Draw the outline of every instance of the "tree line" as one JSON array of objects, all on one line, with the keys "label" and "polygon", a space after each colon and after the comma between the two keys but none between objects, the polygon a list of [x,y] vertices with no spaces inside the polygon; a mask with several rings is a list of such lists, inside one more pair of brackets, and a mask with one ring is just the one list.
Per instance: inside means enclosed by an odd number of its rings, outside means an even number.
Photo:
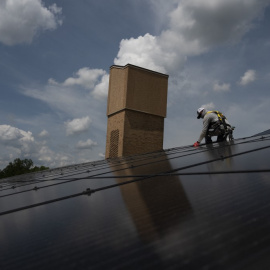
[{"label": "tree line", "polygon": [[0,179],[3,178],[11,177],[17,175],[28,173],[41,171],[49,169],[49,167],[42,166],[38,167],[39,166],[34,166],[33,161],[30,159],[26,159],[22,160],[18,158],[17,158],[12,162],[11,162],[2,170],[0,170]]}]

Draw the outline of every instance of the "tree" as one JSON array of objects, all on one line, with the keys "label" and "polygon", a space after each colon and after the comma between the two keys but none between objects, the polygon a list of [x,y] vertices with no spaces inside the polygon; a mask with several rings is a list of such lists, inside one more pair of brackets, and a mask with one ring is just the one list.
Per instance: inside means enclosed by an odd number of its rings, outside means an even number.
[{"label": "tree", "polygon": [[49,168],[44,166],[38,167],[37,166],[33,167],[34,165],[32,160],[30,159],[26,159],[22,160],[18,158],[11,162],[2,170],[0,170],[0,178],[5,178],[17,175],[19,175],[27,173],[40,171],[49,169]]}]

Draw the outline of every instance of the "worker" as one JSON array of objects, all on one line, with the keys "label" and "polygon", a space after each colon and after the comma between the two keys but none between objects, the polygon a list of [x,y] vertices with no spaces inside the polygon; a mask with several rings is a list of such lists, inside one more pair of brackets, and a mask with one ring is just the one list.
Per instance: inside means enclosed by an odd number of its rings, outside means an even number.
[{"label": "worker", "polygon": [[193,146],[196,147],[200,145],[201,141],[205,138],[205,143],[207,144],[212,143],[212,141],[211,137],[213,136],[217,136],[217,142],[221,142],[226,140],[228,135],[230,135],[230,138],[233,139],[232,135],[232,131],[233,129],[229,123],[226,118],[221,112],[217,111],[209,111],[204,108],[199,108],[197,111],[197,119],[203,118],[203,128],[197,142],[195,142]]}]

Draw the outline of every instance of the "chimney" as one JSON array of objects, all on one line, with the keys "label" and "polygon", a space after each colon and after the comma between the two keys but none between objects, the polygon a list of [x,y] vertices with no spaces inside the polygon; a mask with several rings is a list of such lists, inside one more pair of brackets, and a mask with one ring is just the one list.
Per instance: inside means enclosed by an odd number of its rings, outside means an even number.
[{"label": "chimney", "polygon": [[164,119],[166,116],[167,101],[168,75],[163,74],[132,65],[128,64],[125,66],[111,66],[110,70],[109,91],[108,96],[107,113],[108,119],[107,128],[106,151],[106,158],[120,157],[156,151],[163,149],[164,123]]}]

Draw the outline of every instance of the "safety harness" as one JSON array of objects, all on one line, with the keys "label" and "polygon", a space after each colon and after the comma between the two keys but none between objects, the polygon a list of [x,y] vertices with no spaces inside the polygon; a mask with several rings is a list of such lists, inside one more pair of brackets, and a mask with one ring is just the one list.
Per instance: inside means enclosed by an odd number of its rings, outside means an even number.
[{"label": "safety harness", "polygon": [[219,119],[217,122],[213,123],[212,122],[208,128],[208,136],[212,136],[217,133],[216,132],[218,129],[221,136],[222,135],[226,138],[228,134],[228,126],[231,126],[227,124],[225,120],[226,118],[221,112],[217,111],[209,111],[205,114],[214,113],[218,116],[218,120]]},{"label": "safety harness", "polygon": [[214,113],[217,115],[221,125],[222,124],[223,124],[225,129],[226,129],[228,125],[225,120],[226,118],[221,112],[217,111],[209,111],[205,114]]},{"label": "safety harness", "polygon": [[206,136],[205,139],[207,144],[208,143],[212,142],[211,137],[214,136],[218,136],[217,141],[222,141],[227,140],[227,137],[229,137],[229,140],[233,140],[233,131],[235,127],[232,126],[226,122],[226,117],[219,111],[209,111],[205,114],[214,113],[217,115],[218,119],[216,122],[212,123],[209,124]]}]

